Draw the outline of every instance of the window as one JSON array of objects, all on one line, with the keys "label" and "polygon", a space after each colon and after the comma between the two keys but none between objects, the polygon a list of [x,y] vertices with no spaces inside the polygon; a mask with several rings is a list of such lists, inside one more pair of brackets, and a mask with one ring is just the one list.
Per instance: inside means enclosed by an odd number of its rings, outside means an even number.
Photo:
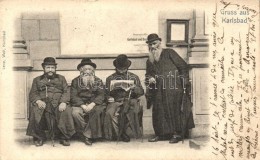
[{"label": "window", "polygon": [[188,45],[188,41],[189,21],[187,20],[182,20],[168,19],[167,22],[167,41],[166,45],[168,46],[179,45],[184,45],[184,46]]}]

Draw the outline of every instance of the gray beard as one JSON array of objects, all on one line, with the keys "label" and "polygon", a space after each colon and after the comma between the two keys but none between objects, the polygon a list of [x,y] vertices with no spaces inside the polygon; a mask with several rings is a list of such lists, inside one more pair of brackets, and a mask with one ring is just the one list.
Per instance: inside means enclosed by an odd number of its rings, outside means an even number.
[{"label": "gray beard", "polygon": [[159,49],[150,50],[149,55],[149,59],[151,63],[154,63],[154,61],[158,62],[160,58],[161,52],[162,50],[158,48]]},{"label": "gray beard", "polygon": [[94,76],[90,76],[86,75],[81,77],[82,79],[82,81],[85,87],[89,88],[93,86],[94,82]]}]

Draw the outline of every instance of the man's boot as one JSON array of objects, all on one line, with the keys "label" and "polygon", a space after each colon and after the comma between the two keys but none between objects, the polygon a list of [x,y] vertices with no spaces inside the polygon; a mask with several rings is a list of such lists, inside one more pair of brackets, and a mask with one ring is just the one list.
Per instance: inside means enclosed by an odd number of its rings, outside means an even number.
[{"label": "man's boot", "polygon": [[62,144],[64,146],[70,146],[70,141],[67,139],[62,139],[61,141],[60,139],[60,144]]},{"label": "man's boot", "polygon": [[130,137],[124,132],[123,134],[122,132],[121,139],[124,143],[125,142],[130,142]]}]

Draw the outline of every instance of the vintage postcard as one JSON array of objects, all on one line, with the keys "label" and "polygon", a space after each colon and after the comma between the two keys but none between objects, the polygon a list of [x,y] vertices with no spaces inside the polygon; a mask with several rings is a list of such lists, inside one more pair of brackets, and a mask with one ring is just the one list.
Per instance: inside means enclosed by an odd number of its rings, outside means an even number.
[{"label": "vintage postcard", "polygon": [[[34,0],[0,0],[0,73],[0,96],[0,160],[31,159],[155,159],[260,159],[259,134],[260,111],[259,32],[259,0],[196,0],[168,0],[164,1],[148,0],[48,0],[44,1]],[[112,90],[118,86],[124,89]]]}]

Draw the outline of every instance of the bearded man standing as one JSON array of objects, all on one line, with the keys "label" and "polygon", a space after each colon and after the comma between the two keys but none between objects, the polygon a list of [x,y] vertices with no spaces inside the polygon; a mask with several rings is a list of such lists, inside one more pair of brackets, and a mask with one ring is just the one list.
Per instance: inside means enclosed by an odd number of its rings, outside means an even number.
[{"label": "bearded man standing", "polygon": [[103,112],[106,106],[104,102],[105,97],[105,93],[104,93],[102,80],[95,76],[96,64],[92,62],[89,58],[84,58],[81,62],[77,67],[80,72],[79,76],[72,80],[71,91],[71,101],[73,110],[72,114],[74,119],[76,130],[79,134],[83,135],[85,144],[88,145],[92,145],[94,139],[102,138]]},{"label": "bearded man standing", "polygon": [[149,52],[149,57],[146,63],[146,83],[148,90],[148,104],[151,104],[153,107],[152,114],[152,118],[153,126],[155,133],[155,137],[149,139],[148,142],[155,142],[159,140],[164,140],[168,138],[170,143],[177,143],[184,138],[184,132],[187,132],[188,129],[195,127],[194,124],[193,117],[192,119],[191,105],[184,104],[184,96],[189,96],[185,86],[188,82],[188,66],[184,60],[172,49],[162,49],[161,44],[161,39],[156,33],[148,35],[146,43],[148,44]]},{"label": "bearded man standing", "polygon": [[56,136],[60,139],[60,143],[66,146],[70,146],[69,140],[71,136],[75,133],[75,130],[72,115],[72,108],[68,105],[69,99],[69,92],[67,83],[63,75],[56,74],[56,68],[57,64],[54,58],[50,57],[46,57],[43,61],[42,66],[44,70],[44,74],[33,79],[33,83],[29,95],[29,100],[31,104],[29,122],[26,135],[33,136],[34,144],[37,146],[43,146],[43,141],[47,139],[45,133],[46,125],[49,132],[49,136],[53,141],[55,136]]}]

